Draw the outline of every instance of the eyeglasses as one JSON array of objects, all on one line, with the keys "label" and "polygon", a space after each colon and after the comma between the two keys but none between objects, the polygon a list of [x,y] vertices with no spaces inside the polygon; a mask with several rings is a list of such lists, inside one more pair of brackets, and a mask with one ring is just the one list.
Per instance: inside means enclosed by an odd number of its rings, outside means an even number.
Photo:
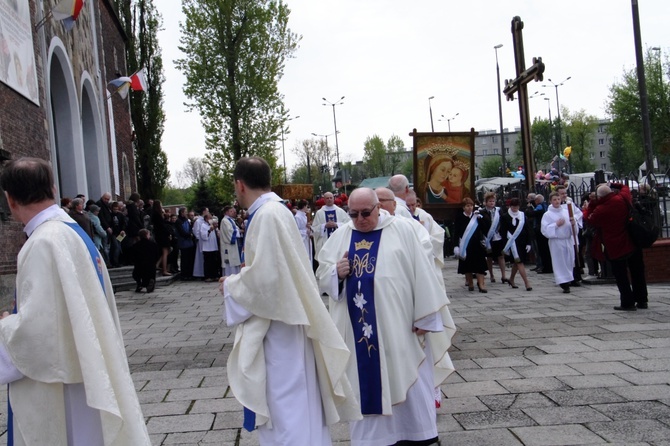
[{"label": "eyeglasses", "polygon": [[364,219],[370,217],[374,209],[370,210],[360,211],[350,211],[348,214],[352,220],[358,219],[359,215],[363,217]]}]

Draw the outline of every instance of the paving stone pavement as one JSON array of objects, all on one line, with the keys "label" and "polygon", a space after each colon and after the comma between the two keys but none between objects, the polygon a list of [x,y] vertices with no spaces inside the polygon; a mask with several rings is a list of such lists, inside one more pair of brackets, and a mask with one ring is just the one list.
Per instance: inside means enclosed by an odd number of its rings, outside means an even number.
[{"label": "paving stone pavement", "polygon": [[[649,285],[649,309],[632,312],[616,312],[611,308],[619,302],[615,285],[593,285],[576,288],[568,296],[553,284],[553,276],[528,272],[534,291],[527,292],[517,277],[518,290],[501,283],[487,283],[488,294],[466,291],[463,276],[456,275],[456,261],[448,259],[443,273],[451,301],[450,308],[458,329],[451,352],[456,370],[441,387],[444,397],[437,419],[442,446],[501,446],[596,445],[601,444],[670,446],[670,284]],[[221,321],[222,301],[217,285],[198,282],[176,282],[149,295],[127,291],[117,292],[117,302],[131,371],[153,444],[178,446],[213,445],[258,445],[257,435],[242,430],[242,409],[228,386],[226,362],[235,334]],[[332,427],[333,444],[348,445],[348,426],[340,424]],[[0,429],[5,436],[6,415],[2,409]],[[6,401],[6,391],[2,390],[0,400]]]}]

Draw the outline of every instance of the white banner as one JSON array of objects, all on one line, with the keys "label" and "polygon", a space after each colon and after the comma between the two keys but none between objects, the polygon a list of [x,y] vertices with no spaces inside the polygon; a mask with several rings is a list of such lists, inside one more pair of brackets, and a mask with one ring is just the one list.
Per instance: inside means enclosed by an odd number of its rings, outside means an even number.
[{"label": "white banner", "polygon": [[32,26],[30,18],[29,0],[0,0],[0,81],[7,85],[39,106],[38,88],[33,41]]}]

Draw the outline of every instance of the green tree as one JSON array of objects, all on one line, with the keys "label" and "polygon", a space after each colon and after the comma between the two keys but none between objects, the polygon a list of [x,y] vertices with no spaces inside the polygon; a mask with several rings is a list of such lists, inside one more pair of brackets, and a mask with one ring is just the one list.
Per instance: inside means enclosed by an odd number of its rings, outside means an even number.
[{"label": "green tree", "polygon": [[367,138],[364,144],[364,155],[363,159],[367,175],[371,177],[387,176],[391,170],[385,143],[379,135],[374,135]]},{"label": "green tree", "polygon": [[163,106],[163,92],[162,87],[164,79],[161,50],[156,36],[162,25],[162,18],[154,6],[153,0],[117,0],[117,7],[122,25],[129,39],[126,57],[127,67],[130,73],[145,69],[147,84],[147,91],[130,92],[131,115],[135,137],[134,146],[138,191],[142,197],[157,198],[162,196],[163,189],[167,184],[169,176],[167,157],[161,146],[165,117]]},{"label": "green tree", "polygon": [[211,169],[203,158],[193,157],[187,159],[185,164],[181,171],[177,172],[176,177],[178,186],[187,188],[198,182],[202,178],[207,178],[210,174]]},{"label": "green tree", "polygon": [[555,138],[556,134],[556,128],[554,124],[547,119],[543,119],[535,118],[531,126],[531,144],[533,155],[537,169],[546,169],[553,158],[557,153],[556,147],[557,143]]},{"label": "green tree", "polygon": [[[297,155],[299,160],[297,166],[294,170],[292,176],[292,182],[300,184],[313,184],[315,193],[330,191],[332,188],[330,166],[332,165],[335,155],[330,149],[324,139],[315,139],[314,138],[304,140],[292,149],[293,153]],[[309,167],[309,176],[308,173],[308,165]]]},{"label": "green tree", "polygon": [[387,162],[389,175],[394,175],[402,172],[404,155],[405,150],[404,143],[401,138],[396,135],[392,135],[387,142],[386,147],[388,161]]},{"label": "green tree", "polygon": [[187,203],[187,199],[189,195],[191,189],[178,188],[169,183],[168,183],[164,189],[163,188],[162,201],[163,205],[174,205],[183,204]]},{"label": "green tree", "polygon": [[571,172],[575,173],[590,172],[594,171],[595,165],[591,160],[591,155],[594,148],[594,137],[598,124],[598,120],[595,116],[587,114],[583,109],[576,112],[570,112],[566,107],[562,111],[562,115],[564,119],[564,127],[567,139],[572,149],[569,159],[571,166]]},{"label": "green tree", "polygon": [[[616,174],[626,174],[632,171],[637,172],[639,165],[644,162],[644,144],[643,139],[640,98],[636,68],[624,70],[621,81],[611,85],[607,106],[607,112],[612,121],[608,130],[614,142],[617,146],[614,151],[610,151],[610,162]],[[647,86],[649,113],[652,141],[652,149],[660,164],[670,168],[670,81],[668,77],[670,66],[667,56],[665,60],[661,61],[659,52],[648,49],[644,59],[645,77]],[[624,152],[627,156],[619,157]]]},{"label": "green tree", "polygon": [[488,178],[492,177],[507,176],[505,175],[501,175],[502,156],[498,155],[491,155],[485,157],[483,161],[479,164],[479,168],[480,178]]},{"label": "green tree", "polygon": [[300,37],[288,28],[289,8],[280,0],[183,0],[182,7],[186,19],[182,26],[181,49],[187,57],[176,61],[177,66],[186,76],[185,94],[192,102],[189,106],[199,111],[206,133],[206,145],[209,150],[208,162],[224,176],[228,176],[235,162],[241,157],[254,155],[264,157],[276,172],[276,141],[288,115],[283,106],[283,98],[278,89],[278,83],[283,74],[285,62],[296,50]]}]

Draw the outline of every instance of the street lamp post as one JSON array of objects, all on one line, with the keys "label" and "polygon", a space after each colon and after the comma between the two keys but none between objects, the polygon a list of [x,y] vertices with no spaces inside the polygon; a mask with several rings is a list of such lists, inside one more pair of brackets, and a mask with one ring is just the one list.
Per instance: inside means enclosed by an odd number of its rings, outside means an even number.
[{"label": "street lamp post", "polygon": [[337,134],[339,133],[337,129],[336,119],[335,106],[343,104],[343,100],[346,96],[342,96],[338,101],[334,102],[329,102],[325,97],[321,99],[325,101],[324,105],[328,105],[332,106],[333,113],[334,127],[335,136],[336,142],[336,153],[337,169],[340,168],[339,149],[338,139]]},{"label": "street lamp post", "polygon": [[[552,121],[550,103],[550,98],[545,97],[544,100],[547,101],[550,130],[550,144],[553,145],[555,144],[555,140]],[[560,173],[560,149],[558,145],[556,145],[557,161],[557,168]]]},{"label": "street lamp post", "polygon": [[[284,126],[282,123],[281,131],[282,151],[283,155],[284,175],[284,183],[287,184],[287,171],[285,154],[284,133]],[[300,118],[300,116],[294,116],[296,117],[288,118],[285,121],[287,122],[296,119]]]},{"label": "street lamp post", "polygon": [[456,118],[460,113],[456,113],[452,118],[445,118],[445,116],[443,115],[441,115],[443,119],[441,119],[442,121],[446,120],[448,123],[448,131],[451,132],[450,124],[451,120],[455,120]]},{"label": "street lamp post", "polygon": [[[326,134],[321,134],[311,133],[313,136],[325,139],[326,149],[326,165],[329,174],[330,167],[329,164],[330,161],[329,156],[328,136],[338,135],[336,133]],[[322,174],[324,174],[327,172],[323,171],[323,166],[321,166]]]},{"label": "street lamp post", "polygon": [[498,101],[500,133],[501,158],[502,164],[501,176],[505,176],[504,174],[506,171],[506,165],[504,144],[503,127],[502,104],[501,84],[500,77],[500,73],[498,59],[498,49],[502,47],[504,44],[499,44],[494,46],[496,61],[497,84],[498,94]]},{"label": "street lamp post", "polygon": [[[553,85],[542,85],[542,87],[548,88],[552,86],[555,88],[557,107],[558,134],[558,148],[559,152],[562,145],[561,119],[560,114],[560,106],[558,92],[558,87],[562,86],[566,82],[572,78],[569,75],[567,78],[559,83],[555,83],[550,79],[546,79]],[[559,155],[560,158],[560,152]]]},{"label": "street lamp post", "polygon": [[432,96],[428,98],[429,104],[430,119],[431,125],[431,132],[434,132],[433,117],[432,111],[431,100],[434,99],[434,96]]}]

